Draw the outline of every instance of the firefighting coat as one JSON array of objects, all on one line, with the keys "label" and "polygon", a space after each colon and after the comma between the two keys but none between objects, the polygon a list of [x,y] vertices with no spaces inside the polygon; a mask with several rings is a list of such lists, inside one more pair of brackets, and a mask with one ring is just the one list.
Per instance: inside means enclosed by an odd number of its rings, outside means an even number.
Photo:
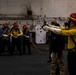
[{"label": "firefighting coat", "polygon": [[20,31],[20,29],[16,31],[16,30],[13,29],[11,32],[11,35],[12,33],[14,38],[18,38],[19,36],[16,35],[18,34],[22,34],[23,33],[21,29]]},{"label": "firefighting coat", "polygon": [[76,41],[76,26],[74,26],[69,29],[68,30],[62,29],[61,30],[60,34],[66,36],[68,36],[68,49],[73,49],[75,46],[75,44],[72,39],[71,36],[75,39],[73,40]]}]

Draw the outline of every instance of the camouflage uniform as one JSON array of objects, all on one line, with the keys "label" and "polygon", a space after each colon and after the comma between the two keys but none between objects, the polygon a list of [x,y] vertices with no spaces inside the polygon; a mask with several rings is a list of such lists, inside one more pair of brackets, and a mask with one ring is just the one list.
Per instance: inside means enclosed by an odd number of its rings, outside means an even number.
[{"label": "camouflage uniform", "polygon": [[65,69],[63,59],[63,52],[60,58],[58,58],[58,54],[53,52],[52,55],[51,68],[51,70],[50,75],[56,75],[56,72],[57,64],[60,70],[60,75],[65,75]]}]

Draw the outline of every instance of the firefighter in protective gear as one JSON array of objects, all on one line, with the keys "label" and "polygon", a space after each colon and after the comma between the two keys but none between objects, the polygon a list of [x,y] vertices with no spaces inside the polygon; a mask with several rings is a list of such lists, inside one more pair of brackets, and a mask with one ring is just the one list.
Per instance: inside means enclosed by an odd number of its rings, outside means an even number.
[{"label": "firefighter in protective gear", "polygon": [[20,30],[17,23],[15,22],[14,21],[13,27],[11,29],[12,43],[12,52],[11,52],[13,56],[13,52],[15,51],[15,46],[17,48],[17,52],[18,52],[20,56],[22,54],[21,49],[21,37],[23,33],[22,30]]},{"label": "firefighter in protective gear", "polygon": [[5,47],[7,47],[9,54],[10,55],[11,55],[11,51],[10,38],[10,28],[8,27],[8,23],[4,23],[2,29],[2,47],[1,48],[3,53],[5,51]]},{"label": "firefighter in protective gear", "polygon": [[[43,27],[44,30],[49,30],[55,33],[60,35],[63,35],[63,36],[68,36],[68,58],[67,59],[68,59],[68,70],[69,70],[69,73],[70,75],[76,75],[75,69],[76,69],[76,49],[74,49],[76,45],[75,44],[74,41],[76,42],[76,13],[73,13],[69,16],[69,19],[67,25],[68,26],[68,29],[61,29],[61,28],[49,27],[49,26],[45,26]],[[73,37],[73,40],[72,39],[71,37]],[[73,41],[73,40],[75,40]]]},{"label": "firefighter in protective gear", "polygon": [[23,25],[23,48],[22,46],[23,50],[23,54],[26,54],[25,50],[26,52],[26,47],[25,49],[26,45],[28,49],[28,55],[31,55],[30,42],[30,33],[28,29],[27,25]]},{"label": "firefighter in protective gear", "polygon": [[[51,74],[49,75],[55,75],[59,74],[60,71],[60,75],[65,75],[65,71],[63,59],[63,52],[65,44],[64,37],[61,35],[56,34],[53,32],[51,32],[50,39],[50,55],[51,59],[50,57],[51,61],[51,71],[50,69],[51,73],[50,71]],[[51,26],[58,28],[57,27],[59,28],[61,26],[55,21],[57,20],[53,20],[51,23]]]}]

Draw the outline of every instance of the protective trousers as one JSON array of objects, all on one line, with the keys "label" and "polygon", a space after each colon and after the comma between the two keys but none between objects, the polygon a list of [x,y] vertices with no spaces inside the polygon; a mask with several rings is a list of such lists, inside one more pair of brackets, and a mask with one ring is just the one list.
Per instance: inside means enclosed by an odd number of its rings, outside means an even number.
[{"label": "protective trousers", "polygon": [[28,49],[28,55],[32,54],[31,53],[30,44],[30,40],[28,39],[29,40],[23,39],[23,54],[26,54],[26,45]]},{"label": "protective trousers", "polygon": [[11,54],[13,55],[14,50],[15,52],[15,48],[16,46],[18,53],[19,51],[19,55],[21,55],[22,54],[21,49],[21,39],[19,38],[12,38],[12,49]]},{"label": "protective trousers", "polygon": [[76,75],[76,51],[72,51],[74,52],[68,52],[68,58],[67,56],[68,60],[68,70],[70,75]]},{"label": "protective trousers", "polygon": [[9,53],[10,56],[11,52],[11,45],[9,44],[11,44],[9,39],[8,38],[7,39],[3,39],[2,38],[1,43],[2,41],[1,46],[2,44],[1,49],[2,49],[1,52],[4,52],[7,46],[7,49]]},{"label": "protective trousers", "polygon": [[58,58],[58,54],[53,52],[52,51],[52,55],[51,68],[50,75],[58,75],[56,74],[57,64],[60,70],[60,75],[65,75],[65,69],[63,61],[63,52],[60,58]]}]

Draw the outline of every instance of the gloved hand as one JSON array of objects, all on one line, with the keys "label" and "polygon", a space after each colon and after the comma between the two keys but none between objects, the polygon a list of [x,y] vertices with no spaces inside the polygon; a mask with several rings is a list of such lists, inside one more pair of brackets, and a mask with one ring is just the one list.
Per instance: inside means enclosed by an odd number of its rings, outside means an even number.
[{"label": "gloved hand", "polygon": [[13,36],[13,34],[10,35]]},{"label": "gloved hand", "polygon": [[22,33],[18,34],[16,35],[18,36],[22,36],[24,34]]},{"label": "gloved hand", "polygon": [[45,26],[44,25],[43,30],[49,30],[55,33],[56,34],[60,34],[61,29],[59,28],[53,27]]},{"label": "gloved hand", "polygon": [[1,34],[3,35],[2,36],[7,37],[9,36],[5,34]]},{"label": "gloved hand", "polygon": [[49,26],[45,26],[44,25],[43,30],[49,30],[51,28]]},{"label": "gloved hand", "polygon": [[17,36],[20,36],[20,34],[17,34]]},{"label": "gloved hand", "polygon": [[25,35],[23,35],[27,38],[29,38],[29,36]]}]

